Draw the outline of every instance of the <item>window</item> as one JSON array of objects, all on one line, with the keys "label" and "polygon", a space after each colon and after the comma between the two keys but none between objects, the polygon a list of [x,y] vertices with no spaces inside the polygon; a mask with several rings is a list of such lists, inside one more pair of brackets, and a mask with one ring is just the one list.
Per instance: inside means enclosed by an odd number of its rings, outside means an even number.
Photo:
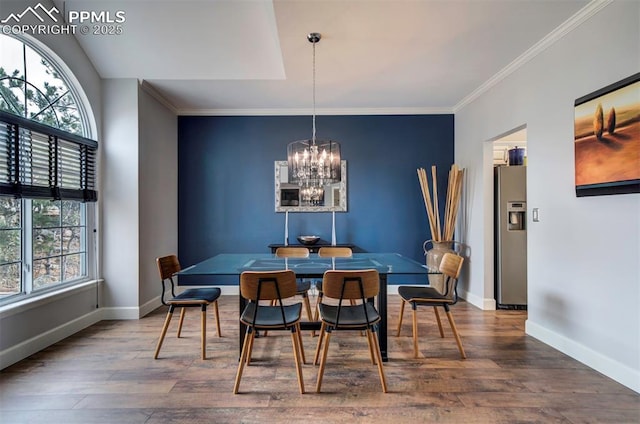
[{"label": "window", "polygon": [[94,237],[88,229],[93,227],[94,203],[97,199],[94,183],[97,143],[87,138],[86,114],[71,84],[49,55],[24,41],[0,34],[0,303],[7,303],[29,295],[88,280],[92,275]]},{"label": "window", "polygon": [[20,40],[4,35],[0,35],[0,109],[7,112],[60,129],[72,134],[87,135],[80,110],[80,103],[70,89],[71,85],[66,82],[63,73],[54,66],[53,61],[48,59]]},{"label": "window", "polygon": [[40,289],[59,282],[75,280],[85,275],[86,254],[84,240],[85,228],[83,216],[84,212],[83,204],[77,201],[64,201],[32,200],[32,237],[33,289]]},{"label": "window", "polygon": [[22,202],[18,199],[6,197],[0,197],[0,299],[10,295],[20,293],[21,289],[22,249]]}]

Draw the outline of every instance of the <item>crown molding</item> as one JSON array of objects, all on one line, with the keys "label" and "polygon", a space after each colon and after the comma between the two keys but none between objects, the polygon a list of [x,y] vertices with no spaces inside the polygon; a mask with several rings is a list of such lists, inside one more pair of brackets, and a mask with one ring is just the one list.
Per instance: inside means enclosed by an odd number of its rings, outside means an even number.
[{"label": "crown molding", "polygon": [[[436,108],[422,107],[357,108],[329,108],[316,110],[316,115],[418,115],[441,114],[455,114],[476,99],[558,41],[614,1],[612,0],[593,0],[579,11],[539,41],[480,86],[465,97],[453,107]],[[203,109],[177,108],[154,87],[148,82],[143,80],[140,85],[145,91],[178,116],[308,116],[313,114],[312,110],[307,108],[274,108],[240,109]]]},{"label": "crown molding", "polygon": [[511,74],[566,35],[579,26],[612,2],[614,0],[593,0],[579,11],[517,58],[471,93],[464,98],[452,108],[454,114]]},{"label": "crown molding", "polygon": [[178,115],[178,109],[165,97],[151,84],[145,80],[140,80],[139,84],[143,91],[150,95],[176,115]]},{"label": "crown molding", "polygon": [[[283,108],[279,109],[180,109],[176,111],[177,115],[186,116],[310,116],[314,112],[310,109]],[[452,108],[408,108],[331,108],[316,110],[316,115],[417,115],[440,114],[453,114]]]}]

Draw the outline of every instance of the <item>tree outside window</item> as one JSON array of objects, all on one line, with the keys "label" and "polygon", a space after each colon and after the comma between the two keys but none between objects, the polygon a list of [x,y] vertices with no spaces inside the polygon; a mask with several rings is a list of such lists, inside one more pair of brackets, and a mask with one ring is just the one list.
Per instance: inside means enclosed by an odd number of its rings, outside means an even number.
[{"label": "tree outside window", "polygon": [[20,200],[6,197],[0,197],[0,298],[10,295],[21,293],[21,269],[22,265],[21,238],[22,229],[21,220],[21,204]]},{"label": "tree outside window", "polygon": [[[24,294],[87,277],[87,257],[86,204],[76,200],[17,199],[0,195],[0,300],[16,294]],[[80,111],[80,104],[60,70],[42,54],[20,40],[0,33],[0,110],[32,120],[70,133],[87,136]],[[0,149],[7,147],[0,143]]]}]

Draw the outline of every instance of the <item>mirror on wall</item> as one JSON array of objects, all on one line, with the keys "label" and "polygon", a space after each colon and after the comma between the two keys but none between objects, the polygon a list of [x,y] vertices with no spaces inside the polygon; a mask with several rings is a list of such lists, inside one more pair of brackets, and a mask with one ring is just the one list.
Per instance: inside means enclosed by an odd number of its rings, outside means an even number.
[{"label": "mirror on wall", "polygon": [[275,189],[275,212],[329,212],[333,211],[340,212],[347,212],[347,183],[346,160],[341,160],[341,181],[337,183],[324,185],[324,190],[308,200],[303,200],[298,184],[289,182],[288,173],[288,165],[287,161],[275,161],[275,171],[274,175]]}]

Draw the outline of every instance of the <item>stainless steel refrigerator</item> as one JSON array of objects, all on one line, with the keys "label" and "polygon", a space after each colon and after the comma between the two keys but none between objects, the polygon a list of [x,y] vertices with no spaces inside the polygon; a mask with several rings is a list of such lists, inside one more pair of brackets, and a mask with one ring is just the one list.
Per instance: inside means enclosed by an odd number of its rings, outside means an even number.
[{"label": "stainless steel refrigerator", "polygon": [[498,308],[509,309],[526,309],[527,301],[527,238],[526,205],[526,166],[500,166],[494,168],[494,194],[495,204],[494,209],[495,221],[494,225],[495,233],[495,297]]}]

